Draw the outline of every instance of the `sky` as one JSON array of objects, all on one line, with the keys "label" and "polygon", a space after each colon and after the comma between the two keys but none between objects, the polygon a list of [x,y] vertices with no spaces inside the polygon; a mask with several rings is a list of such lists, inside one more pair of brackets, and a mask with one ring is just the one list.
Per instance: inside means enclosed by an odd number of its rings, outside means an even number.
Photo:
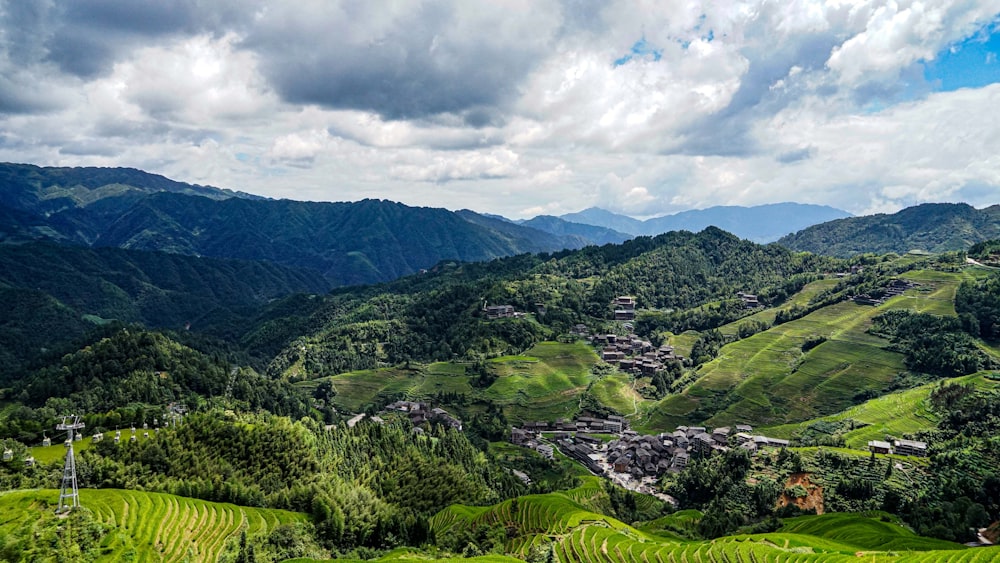
[{"label": "sky", "polygon": [[964,201],[979,207],[1000,203],[1000,0],[934,2],[882,1],[489,0],[295,0],[0,0],[0,160],[50,166],[129,166],[185,181],[279,198],[320,201],[388,199],[413,205],[475,210],[517,218],[568,213],[595,206],[640,218],[717,205],[752,205],[788,201],[829,205],[857,214],[893,211],[922,202]]}]

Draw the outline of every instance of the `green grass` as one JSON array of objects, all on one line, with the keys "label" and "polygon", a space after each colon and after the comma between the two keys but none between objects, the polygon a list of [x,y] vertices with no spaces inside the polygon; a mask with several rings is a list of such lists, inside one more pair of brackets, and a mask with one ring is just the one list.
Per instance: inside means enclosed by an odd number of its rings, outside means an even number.
[{"label": "green grass", "polygon": [[952,542],[919,536],[897,524],[890,522],[893,518],[885,514],[884,520],[881,516],[867,517],[854,514],[835,513],[818,516],[810,516],[787,519],[778,533],[794,533],[832,540],[848,545],[857,550],[902,551],[959,550],[964,546]]},{"label": "green grass", "polygon": [[[936,382],[873,399],[835,414],[798,423],[761,428],[760,432],[773,437],[790,438],[796,433],[815,423],[824,422],[854,421],[856,429],[847,431],[842,434],[848,447],[858,449],[867,449],[868,440],[884,440],[887,435],[899,437],[908,434],[930,429],[936,426],[938,418],[929,410],[928,399],[931,391],[940,383]],[[972,384],[980,388],[993,389],[1000,387],[1000,381],[989,380],[981,373],[977,374],[945,380],[946,383]]]},{"label": "green grass", "polygon": [[[902,355],[887,349],[888,341],[867,332],[872,318],[888,310],[901,309],[954,315],[953,297],[956,289],[968,274],[918,270],[902,275],[923,285],[878,307],[863,306],[848,302],[838,303],[723,347],[716,359],[700,367],[695,381],[682,392],[649,406],[633,426],[647,432],[668,430],[680,424],[700,423],[719,425],[745,422],[758,426],[773,426],[804,421],[839,412],[853,405],[856,394],[866,391],[881,393],[897,374],[905,370]],[[822,280],[808,285],[788,303],[807,303],[809,298],[832,284],[834,280]],[[806,339],[822,337],[827,341],[806,352],[801,351]],[[725,327],[733,332],[744,319]]]},{"label": "green grass", "polygon": [[465,363],[441,362],[425,365],[414,365],[408,369],[398,367],[356,371],[298,383],[299,388],[313,390],[323,381],[330,381],[336,393],[332,403],[343,412],[358,412],[381,396],[401,396],[411,400],[428,398],[439,393],[453,393],[463,395],[471,399],[484,398],[503,406],[506,415],[514,421],[547,420],[573,416],[577,412],[580,397],[594,377],[589,370],[599,361],[592,347],[583,342],[564,343],[542,342],[521,355],[496,358],[487,362],[487,367],[499,377],[488,389],[473,388]]},{"label": "green grass", "polygon": [[777,307],[765,309],[748,316],[719,327],[720,331],[724,334],[732,336],[737,334],[740,325],[751,320],[759,320],[769,325],[773,324],[778,311],[790,309],[794,306],[806,307],[813,297],[826,290],[834,287],[841,280],[834,278],[828,278],[809,283],[801,290]]},{"label": "green grass", "polygon": [[633,383],[628,375],[621,373],[616,373],[605,377],[593,384],[591,391],[596,398],[603,404],[627,416],[633,414],[643,405],[650,402],[633,389]]},{"label": "green grass", "polygon": [[509,356],[490,360],[489,366],[498,376],[497,380],[487,389],[482,392],[484,397],[502,406],[507,416],[515,421],[548,420],[572,417],[577,411],[581,395],[594,377],[591,373],[591,369],[598,359],[592,347],[585,343],[577,341],[571,343],[541,342],[521,356]]},{"label": "green grass", "polygon": [[[251,508],[210,502],[167,494],[105,489],[101,490],[82,489],[80,493],[80,505],[91,510],[99,521],[111,528],[102,540],[100,561],[173,561],[177,560],[216,561],[228,542],[245,527],[249,536],[266,534],[281,523],[308,520],[308,515],[279,510]],[[58,490],[25,490],[0,494],[0,535],[9,534],[37,520],[41,511],[53,511],[58,502]]]}]

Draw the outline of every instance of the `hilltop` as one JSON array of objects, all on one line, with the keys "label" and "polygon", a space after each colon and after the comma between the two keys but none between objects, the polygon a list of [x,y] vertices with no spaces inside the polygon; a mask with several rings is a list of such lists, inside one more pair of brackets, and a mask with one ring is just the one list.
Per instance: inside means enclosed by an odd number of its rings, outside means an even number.
[{"label": "hilltop", "polygon": [[794,250],[844,257],[862,253],[894,253],[901,254],[914,250],[936,253],[968,249],[973,244],[1000,237],[1000,204],[978,209],[966,204],[937,203],[919,205],[901,210],[897,213],[845,218],[817,224],[781,238],[778,243]]}]

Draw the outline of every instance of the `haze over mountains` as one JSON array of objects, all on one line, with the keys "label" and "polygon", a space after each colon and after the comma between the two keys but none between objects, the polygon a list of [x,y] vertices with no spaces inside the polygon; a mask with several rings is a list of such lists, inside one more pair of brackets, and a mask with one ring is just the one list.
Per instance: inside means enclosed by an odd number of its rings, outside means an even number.
[{"label": "haze over mountains", "polygon": [[466,210],[455,212],[372,199],[334,203],[267,199],[240,192],[177,182],[158,175],[127,168],[46,168],[23,164],[0,164],[0,242],[21,242],[43,240],[82,246],[163,251],[187,255],[246,260],[262,260],[296,269],[330,287],[388,281],[429,268],[443,260],[480,261],[524,253],[551,252],[626,241],[636,236],[651,236],[677,230],[697,232],[711,225],[758,243],[778,241],[792,249],[843,256],[863,252],[903,252],[916,248],[931,251],[960,249],[998,235],[998,206],[979,210],[963,204],[924,205],[895,214],[853,218],[846,212],[825,206],[785,203],[748,207],[727,206],[682,212],[643,221],[595,208],[559,217],[541,216],[519,222]]},{"label": "haze over mountains", "polygon": [[751,241],[761,243],[773,242],[785,235],[819,223],[849,217],[850,213],[827,206],[793,203],[778,203],[750,207],[734,206],[717,206],[704,209],[684,211],[643,221],[617,214],[598,208],[589,208],[580,212],[562,215],[562,220],[598,226],[637,236],[642,235],[654,236],[661,233],[678,230],[699,231],[709,226],[715,226]]}]

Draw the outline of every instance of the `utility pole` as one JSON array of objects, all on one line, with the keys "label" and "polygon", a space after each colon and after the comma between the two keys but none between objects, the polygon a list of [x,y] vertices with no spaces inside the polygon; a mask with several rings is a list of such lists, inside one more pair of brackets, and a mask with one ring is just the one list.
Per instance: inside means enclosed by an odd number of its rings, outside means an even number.
[{"label": "utility pole", "polygon": [[63,513],[80,506],[78,492],[74,452],[74,432],[86,427],[81,417],[76,415],[63,416],[63,422],[57,425],[56,430],[64,430],[68,433],[66,442],[67,450],[57,513]]}]

